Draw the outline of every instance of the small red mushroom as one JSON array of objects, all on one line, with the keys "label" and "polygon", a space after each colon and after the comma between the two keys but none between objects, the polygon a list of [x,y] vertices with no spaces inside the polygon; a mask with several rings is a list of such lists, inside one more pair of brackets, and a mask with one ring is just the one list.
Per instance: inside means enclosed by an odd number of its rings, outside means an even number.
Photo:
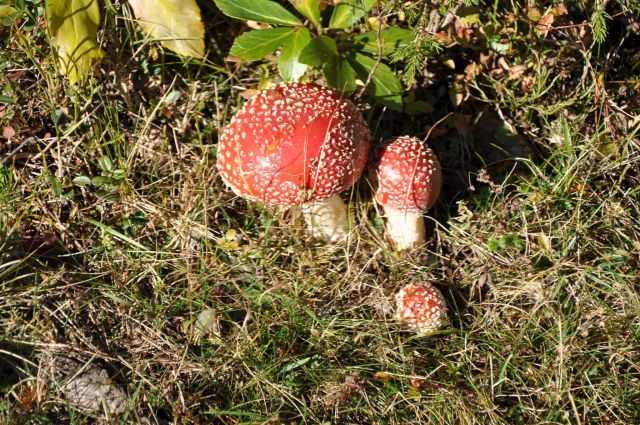
[{"label": "small red mushroom", "polygon": [[384,144],[378,155],[377,174],[379,186],[376,195],[376,199],[382,206],[387,217],[387,225],[390,236],[400,250],[410,249],[425,243],[425,229],[423,215],[435,202],[439,195],[442,184],[442,175],[439,163],[433,151],[429,148],[419,139],[403,136],[391,140]]},{"label": "small red mushroom", "polygon": [[331,240],[338,240],[345,236],[348,223],[346,206],[338,194],[352,185],[360,176],[366,163],[371,137],[367,124],[355,106],[338,92],[313,84],[283,83],[261,92],[247,102],[224,129],[219,142],[217,158],[217,168],[224,182],[238,195],[253,201],[271,205],[286,206],[302,204],[307,222],[315,236]]},{"label": "small red mushroom", "polygon": [[447,309],[445,300],[441,292],[431,284],[427,283],[421,283],[419,284],[410,284],[403,287],[396,295],[396,318],[409,329],[418,333],[423,333],[436,330],[445,324]]}]

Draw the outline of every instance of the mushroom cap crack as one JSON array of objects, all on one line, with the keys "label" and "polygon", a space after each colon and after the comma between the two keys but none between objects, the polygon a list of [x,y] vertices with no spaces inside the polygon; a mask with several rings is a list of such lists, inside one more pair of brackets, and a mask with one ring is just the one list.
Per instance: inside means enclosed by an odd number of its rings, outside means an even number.
[{"label": "mushroom cap crack", "polygon": [[366,163],[371,140],[371,136],[365,121],[355,106],[338,92],[313,84],[283,83],[260,93],[248,101],[223,130],[218,147],[217,167],[221,177],[239,196],[261,203],[282,206],[321,201],[350,187],[360,176]]}]

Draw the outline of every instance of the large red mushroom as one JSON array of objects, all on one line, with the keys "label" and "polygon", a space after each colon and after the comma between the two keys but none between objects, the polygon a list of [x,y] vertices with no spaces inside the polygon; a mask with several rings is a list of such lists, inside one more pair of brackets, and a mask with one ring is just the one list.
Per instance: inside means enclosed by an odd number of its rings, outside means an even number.
[{"label": "large red mushroom", "polygon": [[378,153],[377,176],[379,185],[376,194],[376,199],[382,206],[386,214],[388,231],[391,238],[400,250],[410,249],[424,244],[425,238],[425,228],[423,214],[433,206],[439,195],[442,184],[442,175],[439,163],[433,151],[419,139],[406,136],[402,136],[386,142]]},{"label": "large red mushroom", "polygon": [[338,92],[313,84],[283,83],[261,92],[247,102],[223,130],[218,147],[217,167],[222,179],[236,194],[249,200],[271,205],[286,206],[302,204],[306,220],[314,236],[334,241],[345,237],[347,229],[347,209],[339,194],[358,180],[365,166],[371,141],[371,136],[367,125],[357,108]]}]

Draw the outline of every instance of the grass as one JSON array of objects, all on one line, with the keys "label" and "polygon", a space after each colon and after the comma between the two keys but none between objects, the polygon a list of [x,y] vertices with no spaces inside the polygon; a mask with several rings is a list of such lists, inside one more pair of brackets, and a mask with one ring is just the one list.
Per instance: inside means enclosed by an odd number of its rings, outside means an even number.
[{"label": "grass", "polygon": [[[461,105],[452,104],[448,92],[467,63],[481,63],[481,48],[454,45],[428,64],[434,75],[420,80],[414,94],[438,112],[411,115],[391,113],[362,99],[360,106],[375,132],[375,143],[396,134],[426,135],[425,125],[454,112],[430,142],[444,166],[445,185],[442,197],[427,218],[431,239],[426,247],[409,255],[396,253],[385,236],[383,221],[371,196],[375,182],[368,174],[349,195],[355,229],[347,243],[330,246],[308,239],[299,210],[266,207],[244,201],[225,188],[215,169],[216,134],[242,104],[241,92],[267,78],[277,80],[270,65],[224,63],[223,58],[240,24],[210,12],[211,62],[184,62],[145,40],[115,6],[105,11],[105,61],[84,87],[70,88],[58,72],[34,2],[24,2],[25,24],[2,32],[7,48],[0,53],[0,87],[15,102],[2,106],[0,126],[18,129],[17,136],[0,142],[0,170],[0,423],[92,423],[95,419],[70,405],[40,369],[47,356],[68,356],[105,368],[113,382],[126,391],[130,406],[121,418],[108,418],[108,423],[500,423],[640,423],[640,168],[637,47],[640,36],[624,27],[620,19],[636,16],[628,13],[610,19],[608,37],[602,45],[591,43],[578,25],[540,37],[520,26],[512,36],[511,64],[528,63],[533,86],[491,72],[496,55],[483,65],[483,74],[462,83],[469,96]],[[431,281],[443,291],[449,305],[449,325],[431,335],[419,337],[403,331],[386,313],[388,302],[404,283]],[[482,22],[506,22],[507,13],[524,14],[518,3],[494,2],[479,16]],[[566,26],[591,18],[590,8],[574,5]],[[207,310],[210,330],[205,336],[196,321]],[[457,62],[454,72],[442,64],[447,58]],[[8,154],[32,136],[20,151]]]}]

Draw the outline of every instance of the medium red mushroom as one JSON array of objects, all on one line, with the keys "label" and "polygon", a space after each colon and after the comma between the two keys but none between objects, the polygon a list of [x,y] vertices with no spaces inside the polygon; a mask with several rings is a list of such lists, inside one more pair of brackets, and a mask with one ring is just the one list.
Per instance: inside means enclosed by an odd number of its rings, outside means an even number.
[{"label": "medium red mushroom", "polygon": [[365,166],[371,141],[371,136],[367,125],[357,108],[338,92],[313,84],[283,83],[263,91],[248,101],[232,119],[222,133],[218,147],[217,168],[223,180],[236,194],[249,200],[271,205],[286,206],[302,204],[306,220],[314,236],[334,241],[345,237],[348,224],[346,206],[338,194],[345,190],[358,180]]},{"label": "medium red mushroom", "polygon": [[395,316],[401,323],[409,329],[417,333],[422,333],[434,331],[443,326],[446,322],[446,315],[447,311],[446,302],[441,292],[431,284],[427,283],[421,283],[419,284],[410,284],[403,287],[396,295],[396,309]]},{"label": "medium red mushroom", "polygon": [[439,163],[433,151],[429,148],[419,139],[403,136],[388,141],[378,153],[377,176],[379,186],[376,193],[376,199],[382,206],[387,217],[387,227],[391,238],[400,250],[410,249],[424,244],[425,238],[425,229],[423,215],[435,202],[439,195],[442,184],[442,175]]}]

